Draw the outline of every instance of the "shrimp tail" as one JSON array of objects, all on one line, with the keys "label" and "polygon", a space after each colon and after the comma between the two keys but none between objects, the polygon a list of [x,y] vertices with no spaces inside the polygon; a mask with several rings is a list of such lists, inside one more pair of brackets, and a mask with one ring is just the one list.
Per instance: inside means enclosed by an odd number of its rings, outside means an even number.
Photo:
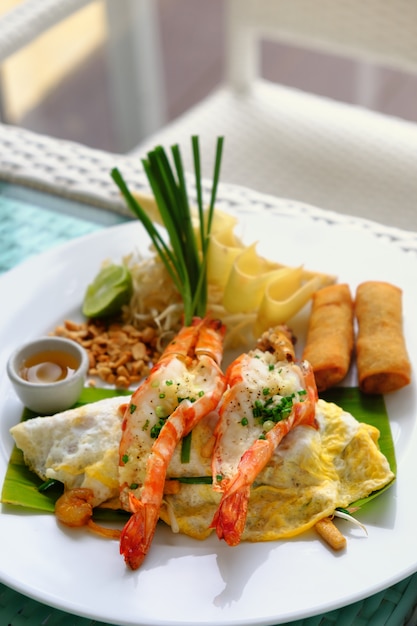
[{"label": "shrimp tail", "polygon": [[129,499],[132,514],[122,531],[120,541],[120,554],[123,555],[126,563],[132,570],[138,569],[144,560],[150,548],[155,531],[159,515],[158,508],[149,503],[143,503],[130,492]]},{"label": "shrimp tail", "polygon": [[233,546],[238,545],[245,527],[253,475],[252,468],[257,467],[260,471],[269,461],[273,448],[269,440],[257,440],[242,456],[239,465],[238,471],[232,480],[219,483],[216,490],[223,490],[223,495],[210,527],[215,529],[219,539],[224,539],[228,545]]},{"label": "shrimp tail", "polygon": [[244,530],[250,494],[250,485],[244,485],[232,494],[222,499],[219,507],[216,512],[210,527],[215,528],[219,540],[224,539],[229,546],[235,546],[239,544]]}]

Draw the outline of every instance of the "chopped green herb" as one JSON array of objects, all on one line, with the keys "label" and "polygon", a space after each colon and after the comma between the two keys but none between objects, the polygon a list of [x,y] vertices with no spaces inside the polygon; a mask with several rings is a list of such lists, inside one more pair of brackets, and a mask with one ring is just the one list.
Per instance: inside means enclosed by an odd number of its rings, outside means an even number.
[{"label": "chopped green herb", "polygon": [[182,440],[181,449],[181,463],[189,463],[190,461],[191,451],[192,431],[186,435]]},{"label": "chopped green herb", "polygon": [[221,482],[223,478],[224,477],[220,474],[219,474],[215,476],[217,477],[216,478],[217,482]]},{"label": "chopped green herb", "polygon": [[133,414],[135,411],[137,407],[135,404],[130,404],[129,409],[130,414]]},{"label": "chopped green herb", "polygon": [[268,369],[269,371],[273,371],[275,367],[275,365],[273,364],[269,364]]},{"label": "chopped green herb", "polygon": [[133,490],[137,489],[139,486],[139,484],[137,483],[132,483],[129,488]]},{"label": "chopped green herb", "polygon": [[193,403],[196,401],[196,398],[188,396],[189,397],[177,397],[178,404],[185,400],[189,400],[192,404]]},{"label": "chopped green herb", "polygon": [[125,465],[129,460],[128,454],[127,456],[126,454],[122,456],[122,461]]},{"label": "chopped green herb", "polygon": [[166,380],[165,383],[168,387],[169,386],[173,385],[173,381],[171,380]]},{"label": "chopped green herb", "polygon": [[275,422],[272,420],[267,420],[263,422],[263,426],[264,432],[268,432],[275,426]]},{"label": "chopped green herb", "polygon": [[166,416],[166,411],[165,407],[161,405],[157,405],[155,411],[155,413],[158,418],[162,418],[166,419],[167,415]]},{"label": "chopped green herb", "polygon": [[242,426],[247,426],[248,424],[248,420],[245,416],[240,422]]},{"label": "chopped green herb", "polygon": [[175,479],[177,480],[181,483],[188,484],[212,484],[212,477],[210,476],[200,476],[198,477],[182,477]]},{"label": "chopped green herb", "polygon": [[203,397],[205,393],[203,390],[201,390],[198,392],[198,396],[200,397]]},{"label": "chopped green herb", "polygon": [[53,487],[58,485],[62,486],[61,482],[55,479],[49,479],[44,482],[38,487],[38,491],[42,493]]},{"label": "chopped green herb", "polygon": [[159,394],[159,398],[162,399],[166,397],[166,394],[162,392]]},{"label": "chopped green herb", "polygon": [[142,427],[142,431],[144,431],[148,429],[149,425],[149,419],[147,419]]},{"label": "chopped green herb", "polygon": [[258,419],[261,424],[263,424],[267,421],[272,421],[276,423],[286,418],[290,415],[293,408],[293,401],[296,395],[294,394],[280,398],[280,400],[276,400],[272,397],[268,398],[264,403],[260,400],[256,400],[252,408],[252,413],[254,418]]},{"label": "chopped green herb", "polygon": [[156,439],[159,435],[168,418],[166,417],[161,417],[157,423],[153,425],[150,431],[150,437]]},{"label": "chopped green herb", "polygon": [[347,515],[351,515],[347,509],[340,507],[336,507],[336,509],[335,510],[343,513]]},{"label": "chopped green herb", "polygon": [[263,403],[259,400],[255,400],[253,408],[253,415],[255,418],[263,416],[262,415],[263,409],[264,407]]}]

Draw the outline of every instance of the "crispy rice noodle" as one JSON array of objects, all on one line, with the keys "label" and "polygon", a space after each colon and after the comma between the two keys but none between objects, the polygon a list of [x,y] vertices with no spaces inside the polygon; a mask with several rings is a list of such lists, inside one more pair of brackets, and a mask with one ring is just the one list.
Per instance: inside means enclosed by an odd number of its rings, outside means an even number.
[{"label": "crispy rice noodle", "polygon": [[[160,352],[179,330],[182,326],[183,312],[183,307],[180,296],[165,267],[157,255],[143,257],[137,252],[126,256],[123,260],[131,273],[134,286],[134,293],[130,303],[123,310],[123,318],[125,322],[133,325],[138,328],[151,325],[156,327],[159,332]],[[228,329],[225,345],[231,348],[246,345],[253,339],[252,330],[256,315],[241,313],[229,313],[222,304],[223,290],[210,283],[208,293],[208,309],[213,317],[221,319]]]}]

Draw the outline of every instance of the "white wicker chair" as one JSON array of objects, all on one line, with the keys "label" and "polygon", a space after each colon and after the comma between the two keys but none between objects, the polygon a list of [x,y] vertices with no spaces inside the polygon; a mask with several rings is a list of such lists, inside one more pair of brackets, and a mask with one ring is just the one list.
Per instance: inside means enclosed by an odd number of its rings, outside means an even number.
[{"label": "white wicker chair", "polygon": [[[141,154],[157,143],[168,145],[177,142],[184,146],[183,154],[190,168],[189,136],[198,133],[207,148],[213,146],[216,134],[225,134],[225,153],[222,171],[222,181],[248,186],[261,192],[303,201],[326,209],[371,219],[402,228],[417,230],[417,125],[412,123],[268,82],[259,78],[259,55],[262,36],[296,44],[309,49],[327,51],[354,59],[417,73],[417,3],[413,0],[285,0],[230,0],[227,4],[227,83],[191,110],[149,139],[135,151]],[[210,177],[213,153],[206,148],[204,170]]]},{"label": "white wicker chair", "polygon": [[262,35],[352,57],[417,72],[417,3],[413,0],[280,0],[228,0],[226,6],[227,70],[226,83],[209,97],[178,119],[154,134],[131,155],[112,155],[5,126],[0,126],[0,178],[40,186],[51,191],[123,210],[109,180],[108,171],[113,164],[119,164],[137,185],[145,185],[138,157],[157,144],[180,143],[187,167],[191,167],[189,140],[192,134],[200,135],[204,149],[203,173],[210,178],[215,136],[223,133],[226,138],[222,182],[248,186],[261,192],[302,201],[329,210],[367,218],[390,225],[417,231],[417,125],[412,123],[268,82],[257,77],[259,44]]}]

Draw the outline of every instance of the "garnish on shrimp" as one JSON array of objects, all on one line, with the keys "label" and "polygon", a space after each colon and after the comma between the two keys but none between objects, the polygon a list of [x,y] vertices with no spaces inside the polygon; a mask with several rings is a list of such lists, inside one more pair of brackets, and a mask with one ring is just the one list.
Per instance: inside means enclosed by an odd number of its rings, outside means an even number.
[{"label": "garnish on shrimp", "polygon": [[312,368],[305,362],[296,365],[291,339],[285,327],[279,327],[263,335],[256,349],[241,355],[228,368],[226,376],[229,387],[224,396],[220,409],[220,418],[216,428],[216,442],[213,457],[213,488],[223,494],[212,522],[218,536],[232,546],[239,544],[245,525],[251,487],[259,474],[271,459],[275,449],[290,430],[301,424],[317,428],[315,417],[317,394]]},{"label": "garnish on shrimp", "polygon": [[121,491],[120,496],[123,507],[133,513],[121,533],[120,550],[130,568],[138,569],[149,550],[156,527],[163,496],[167,468],[177,444],[187,436],[198,422],[216,408],[225,390],[225,378],[219,367],[223,352],[224,326],[217,320],[195,318],[192,325],[184,327],[166,349],[159,362],[155,365],[147,379],[134,394],[124,416],[119,454],[119,475]]}]

